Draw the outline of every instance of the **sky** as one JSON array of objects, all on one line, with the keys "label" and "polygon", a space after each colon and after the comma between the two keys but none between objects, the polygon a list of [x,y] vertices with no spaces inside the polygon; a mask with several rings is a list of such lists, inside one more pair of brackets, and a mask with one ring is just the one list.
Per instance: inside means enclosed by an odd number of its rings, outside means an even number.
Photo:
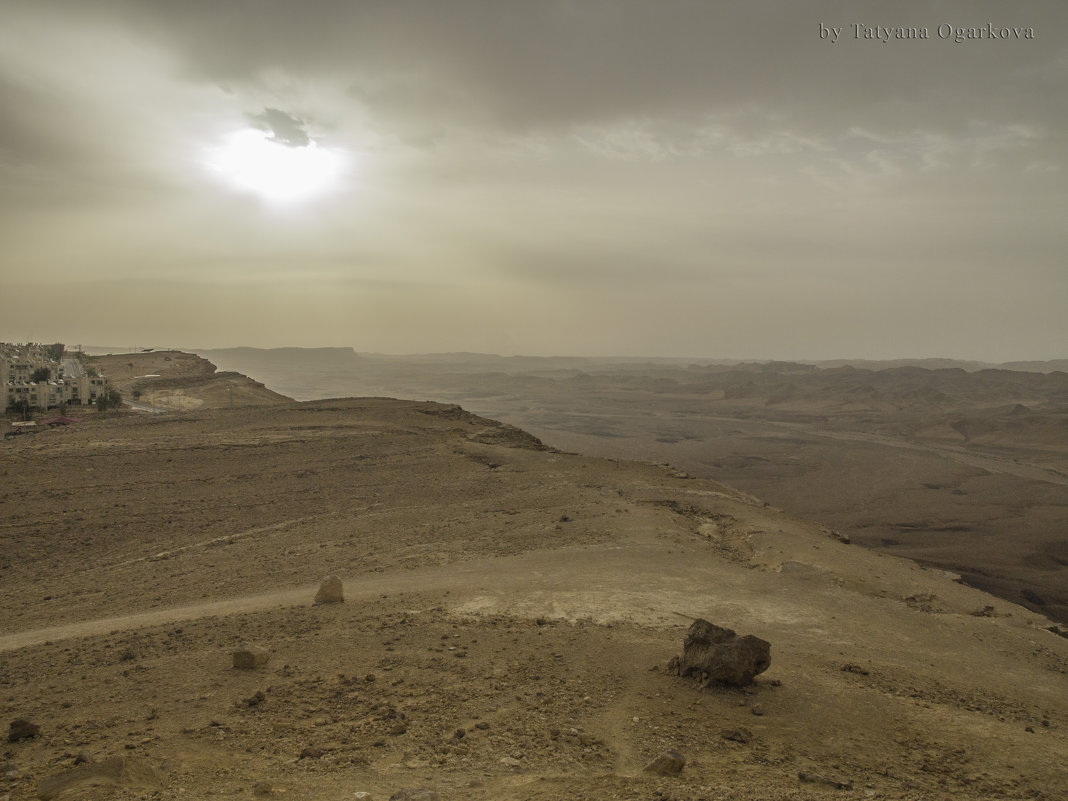
[{"label": "sky", "polygon": [[376,0],[298,3],[275,0],[0,0],[0,340],[124,346],[347,346],[382,353],[473,352],[542,355],[616,355],[775,359],[951,357],[999,361],[1068,357],[1068,4],[1062,1],[724,2],[689,0]]}]

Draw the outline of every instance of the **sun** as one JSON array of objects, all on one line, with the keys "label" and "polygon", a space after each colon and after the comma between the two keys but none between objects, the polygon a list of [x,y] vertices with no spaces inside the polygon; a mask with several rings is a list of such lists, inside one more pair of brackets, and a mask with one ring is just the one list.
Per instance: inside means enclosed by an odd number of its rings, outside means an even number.
[{"label": "sun", "polygon": [[333,188],[340,179],[345,161],[339,152],[322,147],[312,140],[302,147],[285,144],[273,139],[269,132],[248,128],[229,134],[219,146],[211,150],[207,165],[228,184],[239,190],[252,193],[274,203],[289,203],[303,201],[322,194]]}]

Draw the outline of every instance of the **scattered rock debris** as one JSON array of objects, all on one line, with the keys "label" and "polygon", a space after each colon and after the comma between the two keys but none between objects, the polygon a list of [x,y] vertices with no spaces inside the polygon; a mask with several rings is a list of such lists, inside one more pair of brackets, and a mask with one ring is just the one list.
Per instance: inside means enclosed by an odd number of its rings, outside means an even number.
[{"label": "scattered rock debris", "polygon": [[43,801],[49,801],[74,788],[89,784],[148,789],[157,789],[163,786],[163,779],[152,767],[144,763],[125,756],[118,756],[95,763],[84,764],[44,778],[39,785],[37,795]]}]

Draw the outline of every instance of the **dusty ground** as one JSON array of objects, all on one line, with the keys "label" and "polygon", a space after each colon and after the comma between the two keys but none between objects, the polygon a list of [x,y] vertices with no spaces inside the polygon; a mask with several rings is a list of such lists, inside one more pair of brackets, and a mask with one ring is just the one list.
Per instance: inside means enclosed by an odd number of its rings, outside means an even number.
[{"label": "dusty ground", "polygon": [[[35,798],[43,778],[70,769],[80,752],[102,773],[108,757],[127,757],[119,788],[69,781],[63,799],[253,797],[255,785],[282,799],[386,798],[403,787],[433,787],[446,799],[717,799],[918,798],[1056,799],[1068,790],[1068,640],[1050,631],[1050,620],[952,581],[952,576],[837,541],[828,530],[790,517],[731,489],[656,466],[581,457],[544,450],[520,432],[445,406],[384,400],[346,400],[252,409],[199,409],[181,416],[126,413],[6,441],[0,454],[0,724],[21,717],[41,725],[39,737],[5,745],[0,799]],[[704,690],[663,670],[695,615],[771,641],[773,664],[750,688]],[[270,663],[256,671],[233,670],[230,652],[245,640],[270,649]],[[641,768],[668,747],[689,760],[680,778],[652,778]],[[343,577],[347,598],[343,605],[311,607],[317,581],[328,573]]]}]

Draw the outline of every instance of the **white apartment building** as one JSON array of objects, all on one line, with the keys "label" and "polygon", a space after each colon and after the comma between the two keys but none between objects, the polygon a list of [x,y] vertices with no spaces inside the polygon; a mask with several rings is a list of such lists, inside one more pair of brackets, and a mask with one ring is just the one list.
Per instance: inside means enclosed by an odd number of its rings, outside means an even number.
[{"label": "white apartment building", "polygon": [[[99,396],[107,390],[107,379],[100,376],[80,375],[76,377],[64,377],[62,363],[52,358],[45,346],[35,344],[19,345],[0,343],[0,387],[4,392],[5,408],[9,409],[25,402],[31,408],[45,410],[65,405],[86,406],[94,404]],[[50,375],[47,380],[33,381],[33,375],[42,368],[48,368]]]}]

